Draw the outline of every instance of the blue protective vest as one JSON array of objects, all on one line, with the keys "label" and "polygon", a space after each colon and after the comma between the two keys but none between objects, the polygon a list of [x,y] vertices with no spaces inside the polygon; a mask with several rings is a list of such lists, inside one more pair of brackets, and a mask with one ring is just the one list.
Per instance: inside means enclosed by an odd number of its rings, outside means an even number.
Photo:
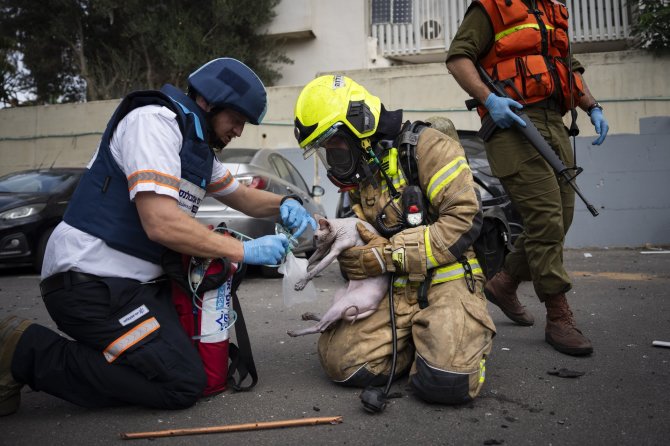
[{"label": "blue protective vest", "polygon": [[128,181],[124,173],[114,160],[110,150],[110,143],[114,130],[123,117],[136,108],[148,105],[159,105],[167,107],[175,113],[183,138],[180,154],[181,166],[180,205],[194,215],[211,179],[214,155],[207,143],[204,113],[197,104],[172,85],[166,85],[159,91],[136,91],[125,97],[112,116],[103,135],[95,161],[86,172],[74,193],[64,216],[64,221],[74,227],[101,239],[111,248],[160,265],[161,256],[167,248],[150,240],[143,229],[134,201],[129,200]]}]

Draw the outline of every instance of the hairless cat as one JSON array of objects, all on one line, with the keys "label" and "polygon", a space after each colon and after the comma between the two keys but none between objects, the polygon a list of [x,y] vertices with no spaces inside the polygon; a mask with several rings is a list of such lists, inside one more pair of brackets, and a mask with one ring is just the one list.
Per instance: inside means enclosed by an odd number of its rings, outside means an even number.
[{"label": "hairless cat", "polygon": [[[339,290],[335,294],[331,306],[321,318],[311,313],[302,314],[302,320],[314,320],[319,322],[311,327],[298,330],[288,330],[288,334],[292,337],[322,332],[335,322],[341,319],[353,321],[369,316],[377,309],[388,288],[388,274],[372,277],[361,280],[350,280],[347,287]],[[295,284],[296,291],[303,289],[309,281],[334,261],[341,252],[351,247],[364,245],[356,228],[357,223],[363,223],[368,230],[376,233],[375,229],[368,223],[357,218],[327,219],[323,216],[315,215],[315,219],[320,226],[315,232],[316,252],[309,258],[306,276]]]}]

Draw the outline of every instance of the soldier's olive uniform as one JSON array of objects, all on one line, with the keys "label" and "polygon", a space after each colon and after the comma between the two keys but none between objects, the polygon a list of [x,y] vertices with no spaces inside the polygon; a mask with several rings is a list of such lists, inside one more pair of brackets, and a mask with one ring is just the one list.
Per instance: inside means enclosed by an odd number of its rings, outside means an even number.
[{"label": "soldier's olive uniform", "polygon": [[[513,129],[498,128],[486,145],[487,155],[493,174],[500,179],[523,219],[524,231],[517,239],[515,245],[516,252],[507,255],[504,267],[516,280],[532,281],[537,295],[542,302],[549,296],[567,292],[571,287],[571,281],[563,265],[563,243],[573,218],[575,194],[571,188],[559,180],[549,165],[521,133]],[[447,59],[457,56],[466,56],[475,62],[489,51],[494,39],[491,24],[484,10],[478,7],[470,7],[450,47]],[[525,106],[524,110],[566,166],[574,167],[574,160],[567,132],[557,105],[550,99],[541,103]],[[581,65],[573,58],[572,69],[583,72]]]},{"label": "soldier's olive uniform", "polygon": [[[393,289],[398,341],[397,375],[410,368],[410,381],[416,394],[424,400],[452,404],[468,401],[478,394],[484,381],[485,359],[491,348],[495,327],[487,311],[483,290],[483,275],[470,246],[481,225],[481,212],[479,199],[460,143],[429,127],[421,133],[416,148],[420,187],[428,198],[433,223],[403,230],[389,239],[391,246],[405,248],[407,274],[396,276]],[[318,345],[320,359],[325,370],[332,379],[345,385],[360,386],[383,384],[390,373],[392,354],[392,340],[388,302],[386,297],[373,315],[353,323],[342,321],[321,335]],[[378,187],[364,181],[352,197],[357,214],[380,229],[375,218],[384,209],[386,227],[391,227],[400,221],[401,215],[385,206],[391,199],[385,182],[377,175]],[[422,309],[417,300],[418,284],[432,270],[431,285],[427,294],[428,306]],[[474,273],[472,291],[468,289],[462,264],[457,260],[466,257]],[[397,174],[392,176],[395,187],[401,190],[408,184],[399,168]]]}]

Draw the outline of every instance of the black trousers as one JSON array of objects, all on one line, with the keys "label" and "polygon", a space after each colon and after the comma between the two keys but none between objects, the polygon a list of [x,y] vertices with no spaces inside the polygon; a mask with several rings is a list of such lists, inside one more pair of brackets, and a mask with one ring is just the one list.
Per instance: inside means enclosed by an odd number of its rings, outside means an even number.
[{"label": "black trousers", "polygon": [[[12,363],[12,373],[17,381],[27,384],[34,390],[43,391],[84,407],[103,407],[130,404],[167,409],[180,409],[193,405],[202,394],[206,384],[206,377],[200,357],[181,327],[171,299],[171,289],[168,281],[156,284],[141,284],[134,280],[115,278],[102,278],[96,281],[67,286],[43,297],[48,311],[60,330],[75,340],[70,340],[47,328],[36,324],[29,327],[19,341]],[[153,331],[134,337],[141,326],[154,326]],[[119,354],[115,357],[102,355],[110,347]],[[160,324],[157,329],[152,317]]]}]

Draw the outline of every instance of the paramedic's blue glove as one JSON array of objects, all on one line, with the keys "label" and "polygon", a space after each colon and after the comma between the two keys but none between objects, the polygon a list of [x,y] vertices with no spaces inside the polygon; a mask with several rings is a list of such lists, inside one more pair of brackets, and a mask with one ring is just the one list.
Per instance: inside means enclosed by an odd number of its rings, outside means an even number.
[{"label": "paramedic's blue glove", "polygon": [[255,239],[250,240],[243,242],[244,254],[243,262],[252,265],[278,265],[284,257],[288,243],[287,237],[283,234],[277,235],[268,235]]},{"label": "paramedic's blue glove", "polygon": [[600,135],[597,139],[592,142],[592,145],[601,145],[604,141],[607,135],[609,128],[607,120],[605,119],[601,110],[595,107],[591,112],[590,118],[593,125],[597,134]]},{"label": "paramedic's blue glove", "polygon": [[524,107],[517,102],[511,99],[498,96],[493,93],[490,93],[484,104],[495,123],[502,128],[509,128],[516,122],[522,127],[526,127],[525,123],[511,108],[521,109]]},{"label": "paramedic's blue glove", "polygon": [[285,199],[283,203],[280,206],[280,213],[282,221],[285,227],[289,228],[291,230],[298,229],[292,233],[293,237],[297,239],[304,231],[309,223],[315,231],[317,229],[317,225],[314,219],[309,214],[305,208],[295,199]]}]

